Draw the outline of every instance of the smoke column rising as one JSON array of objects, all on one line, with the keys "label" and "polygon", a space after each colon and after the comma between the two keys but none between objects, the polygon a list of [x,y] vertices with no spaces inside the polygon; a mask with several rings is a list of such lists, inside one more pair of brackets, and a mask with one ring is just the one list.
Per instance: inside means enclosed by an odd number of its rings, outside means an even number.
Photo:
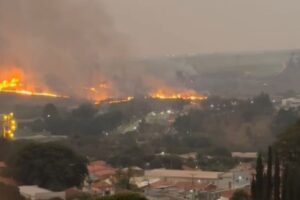
[{"label": "smoke column rising", "polygon": [[57,91],[70,92],[70,88],[74,88],[84,85],[89,85],[95,79],[102,79],[98,74],[103,74],[100,76],[111,76],[116,69],[112,67],[118,65],[128,58],[128,50],[125,38],[114,30],[113,24],[107,15],[101,3],[96,0],[0,0],[0,68],[7,65],[15,65],[25,70],[35,74],[41,80]]}]

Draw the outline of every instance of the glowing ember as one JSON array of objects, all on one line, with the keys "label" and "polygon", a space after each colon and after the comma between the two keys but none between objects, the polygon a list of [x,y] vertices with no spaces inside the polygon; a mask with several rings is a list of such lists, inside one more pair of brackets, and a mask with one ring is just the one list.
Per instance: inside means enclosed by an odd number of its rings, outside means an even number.
[{"label": "glowing ember", "polygon": [[23,95],[33,96],[37,96],[58,97],[67,97],[65,96],[57,95],[57,94],[47,91],[49,90],[39,91],[35,89],[36,87],[32,84],[24,83],[24,73],[19,69],[13,68],[13,69],[6,71],[0,71],[0,93],[11,93]]},{"label": "glowing ember", "polygon": [[193,90],[180,91],[164,90],[161,89],[149,94],[150,97],[155,99],[170,100],[174,99],[191,100],[202,100],[207,99],[207,97],[200,94]]}]

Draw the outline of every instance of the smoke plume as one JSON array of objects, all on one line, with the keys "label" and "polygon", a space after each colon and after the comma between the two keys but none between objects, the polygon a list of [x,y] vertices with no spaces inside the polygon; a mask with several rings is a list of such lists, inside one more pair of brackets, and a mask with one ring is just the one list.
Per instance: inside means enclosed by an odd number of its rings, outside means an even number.
[{"label": "smoke plume", "polygon": [[116,69],[114,66],[120,66],[128,57],[128,51],[126,40],[123,35],[118,34],[115,30],[112,22],[106,13],[101,3],[97,0],[0,0],[0,69],[9,66],[16,66],[22,68],[26,72],[34,73],[35,76],[56,91],[81,92],[74,89],[86,85],[92,85],[94,80],[105,79],[109,76],[113,76]]}]

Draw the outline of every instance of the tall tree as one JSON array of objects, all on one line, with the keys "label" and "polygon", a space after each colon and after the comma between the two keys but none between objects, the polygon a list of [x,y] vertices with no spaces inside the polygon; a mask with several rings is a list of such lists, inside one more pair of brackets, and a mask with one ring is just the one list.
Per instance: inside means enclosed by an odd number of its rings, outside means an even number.
[{"label": "tall tree", "polygon": [[251,194],[252,200],[256,200],[257,199],[256,192],[256,181],[254,176],[253,176],[251,184]]},{"label": "tall tree", "polygon": [[281,198],[283,200],[289,200],[288,195],[288,184],[287,186],[288,178],[288,172],[289,170],[288,165],[285,165],[283,172],[282,180],[281,189],[282,193]]},{"label": "tall tree", "polygon": [[266,186],[266,198],[264,199],[269,200],[271,200],[272,196],[273,186],[272,177],[273,171],[272,173],[273,163],[272,152],[272,148],[271,145],[268,149],[268,158],[267,169]]},{"label": "tall tree", "polygon": [[279,156],[276,150],[275,154],[275,158],[274,175],[274,200],[280,200],[280,163]]},{"label": "tall tree", "polygon": [[264,190],[264,167],[263,163],[262,156],[260,153],[257,158],[256,169],[256,200],[263,200]]},{"label": "tall tree", "polygon": [[21,196],[20,192],[19,191],[18,187],[12,186],[7,185],[0,183],[0,199],[3,200],[25,200],[25,198]]},{"label": "tall tree", "polygon": [[231,200],[250,200],[250,197],[246,191],[242,190],[236,190],[233,195],[230,199]]}]

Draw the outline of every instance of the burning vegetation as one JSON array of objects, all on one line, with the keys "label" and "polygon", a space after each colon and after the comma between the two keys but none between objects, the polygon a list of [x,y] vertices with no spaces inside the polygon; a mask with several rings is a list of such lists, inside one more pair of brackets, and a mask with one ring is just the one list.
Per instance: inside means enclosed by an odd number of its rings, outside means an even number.
[{"label": "burning vegetation", "polygon": [[0,71],[0,93],[10,93],[24,95],[33,96],[37,96],[58,97],[67,97],[65,96],[59,95],[49,91],[49,90],[44,87],[40,86],[37,86],[32,82],[25,79],[25,74],[21,69],[13,67],[13,68],[9,67],[4,70]]},{"label": "burning vegetation", "polygon": [[203,100],[207,99],[207,97],[196,92],[197,91],[186,89],[188,90],[175,91],[177,90],[169,89],[159,89],[149,94],[150,97],[155,99],[170,100],[174,99],[174,100],[178,99],[187,100]]},{"label": "burning vegetation", "polygon": [[[26,73],[19,68],[15,67],[5,67],[4,70],[0,70],[0,93],[11,93],[20,95],[35,96],[42,96],[56,98],[64,98],[68,97],[66,94],[62,95],[48,89],[48,87],[36,80],[31,75]],[[83,87],[84,91],[84,98],[96,103],[97,104],[105,102],[111,104],[122,103],[132,101],[134,98],[135,94],[122,94],[119,90],[119,86],[110,81],[103,81],[93,86],[87,87]],[[200,101],[206,99],[207,97],[202,95],[195,91],[190,89],[175,89],[171,87],[162,87],[163,89],[152,90],[155,92],[149,92],[145,91],[144,98],[149,98],[163,100],[181,100]]]}]

